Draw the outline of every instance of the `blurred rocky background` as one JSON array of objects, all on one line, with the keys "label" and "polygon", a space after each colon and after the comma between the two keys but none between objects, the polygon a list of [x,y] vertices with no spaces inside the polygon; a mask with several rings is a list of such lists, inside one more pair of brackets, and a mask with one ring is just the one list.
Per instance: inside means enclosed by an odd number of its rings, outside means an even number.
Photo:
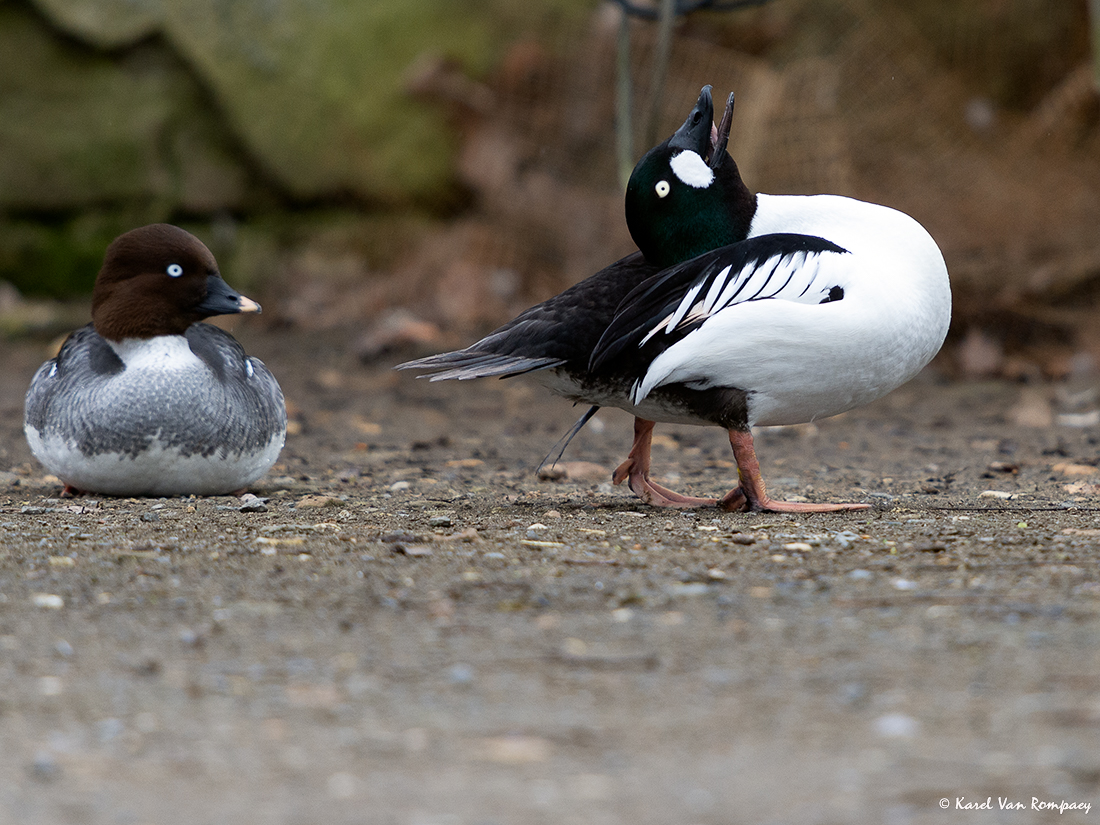
[{"label": "blurred rocky background", "polygon": [[[229,281],[265,300],[265,322],[308,331],[342,328],[367,359],[397,347],[429,349],[460,343],[630,252],[615,161],[614,109],[619,6],[583,0],[0,0],[0,331],[58,331],[87,316],[56,300],[87,297],[107,243],[119,232],[153,220],[183,224],[209,243]],[[1094,375],[1100,359],[1100,76],[1090,43],[1088,0],[774,0],[757,8],[691,14],[677,24],[660,119],[663,138],[683,119],[703,83],[713,83],[717,102],[734,90],[738,100],[730,148],[751,188],[774,193],[836,192],[895,206],[919,219],[941,244],[952,276],[958,309],[941,370],[962,377],[1001,375],[1037,381]],[[630,24],[636,99],[647,100],[657,26],[638,19]]]}]

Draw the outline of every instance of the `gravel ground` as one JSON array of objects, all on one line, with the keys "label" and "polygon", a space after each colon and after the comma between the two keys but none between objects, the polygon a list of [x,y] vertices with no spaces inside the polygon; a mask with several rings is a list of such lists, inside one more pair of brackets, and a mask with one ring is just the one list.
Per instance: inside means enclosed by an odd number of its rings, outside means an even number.
[{"label": "gravel ground", "polygon": [[[758,452],[773,495],[874,502],[867,512],[801,516],[650,510],[607,479],[630,445],[630,419],[618,411],[606,411],[573,442],[558,480],[537,480],[533,469],[580,412],[520,381],[433,384],[350,358],[347,337],[276,334],[241,325],[236,334],[283,382],[296,428],[279,463],[247,499],[58,499],[60,486],[32,461],[20,434],[22,393],[46,350],[38,344],[4,342],[0,494],[0,823],[373,823],[401,825],[488,825],[492,823],[1023,823],[1093,821],[1100,811],[1035,809],[1047,803],[1100,806],[1100,484],[1098,434],[1088,411],[1053,420],[1046,389],[1005,383],[948,384],[929,372],[877,404],[818,424],[758,433]],[[654,475],[684,493],[719,495],[733,482],[728,444],[720,430],[658,427]]]}]

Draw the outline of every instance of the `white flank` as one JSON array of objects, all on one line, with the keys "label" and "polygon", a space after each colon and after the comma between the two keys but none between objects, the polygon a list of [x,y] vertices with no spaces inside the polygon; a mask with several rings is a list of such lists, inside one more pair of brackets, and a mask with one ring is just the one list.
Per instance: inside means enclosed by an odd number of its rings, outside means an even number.
[{"label": "white flank", "polygon": [[691,150],[685,150],[672,158],[670,165],[675,175],[684,183],[695,188],[708,188],[714,179],[714,172],[699,155]]}]

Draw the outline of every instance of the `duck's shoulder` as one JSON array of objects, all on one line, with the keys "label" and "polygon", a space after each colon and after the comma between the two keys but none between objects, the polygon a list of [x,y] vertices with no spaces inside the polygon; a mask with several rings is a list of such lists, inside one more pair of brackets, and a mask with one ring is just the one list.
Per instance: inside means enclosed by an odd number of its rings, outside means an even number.
[{"label": "duck's shoulder", "polygon": [[232,397],[253,399],[249,403],[269,407],[285,418],[282,390],[276,378],[259,358],[248,355],[242,345],[228,332],[211,324],[197,323],[190,326],[184,335],[193,354],[210,369],[217,381]]},{"label": "duck's shoulder", "polygon": [[229,333],[214,325],[200,322],[191,325],[185,332],[185,338],[192,353],[209,368],[220,380],[224,381],[230,378],[247,374],[250,360],[241,344]]},{"label": "duck's shoulder", "polygon": [[119,374],[125,370],[125,364],[108,342],[97,332],[91,323],[76,330],[67,337],[56,357],[45,363],[41,369],[63,377],[74,374],[80,374],[89,378],[103,378]]},{"label": "duck's shoulder", "polygon": [[44,428],[48,417],[59,415],[66,416],[77,413],[82,406],[82,401],[89,393],[98,391],[125,372],[125,364],[104,338],[90,324],[75,331],[68,336],[56,356],[42,364],[33,377],[25,398],[25,411],[26,423],[38,429]]},{"label": "duck's shoulder", "polygon": [[896,208],[850,197],[830,194],[804,195],[778,195],[758,194],[758,207],[750,227],[749,237],[779,232],[794,232],[820,235],[849,247],[888,245],[907,241],[934,244],[926,229],[912,216]]}]

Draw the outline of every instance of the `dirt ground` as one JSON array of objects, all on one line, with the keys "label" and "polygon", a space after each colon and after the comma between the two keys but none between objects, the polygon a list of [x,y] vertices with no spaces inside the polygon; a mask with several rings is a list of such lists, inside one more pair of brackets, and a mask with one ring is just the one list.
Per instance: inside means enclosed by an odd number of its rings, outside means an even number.
[{"label": "dirt ground", "polygon": [[[268,500],[246,513],[239,499],[58,499],[59,487],[31,458],[21,435],[22,394],[46,351],[41,343],[4,341],[0,404],[0,822],[25,824],[370,823],[401,825],[482,825],[516,823],[988,823],[1089,822],[1100,816],[1100,430],[1086,410],[1048,423],[1052,390],[1004,383],[947,384],[932,371],[870,407],[810,426],[758,433],[758,452],[774,495],[874,502],[869,512],[799,516],[654,511],[607,481],[630,444],[630,418],[604,411],[565,454],[566,478],[539,481],[533,469],[580,412],[532,385],[515,382],[430,383],[352,358],[351,335],[305,336],[240,323],[234,332],[282,381],[296,424],[279,464],[252,492]],[[658,427],[654,474],[677,490],[714,495],[729,489],[734,471],[721,430]],[[1062,802],[1098,808],[1038,810]]]}]

